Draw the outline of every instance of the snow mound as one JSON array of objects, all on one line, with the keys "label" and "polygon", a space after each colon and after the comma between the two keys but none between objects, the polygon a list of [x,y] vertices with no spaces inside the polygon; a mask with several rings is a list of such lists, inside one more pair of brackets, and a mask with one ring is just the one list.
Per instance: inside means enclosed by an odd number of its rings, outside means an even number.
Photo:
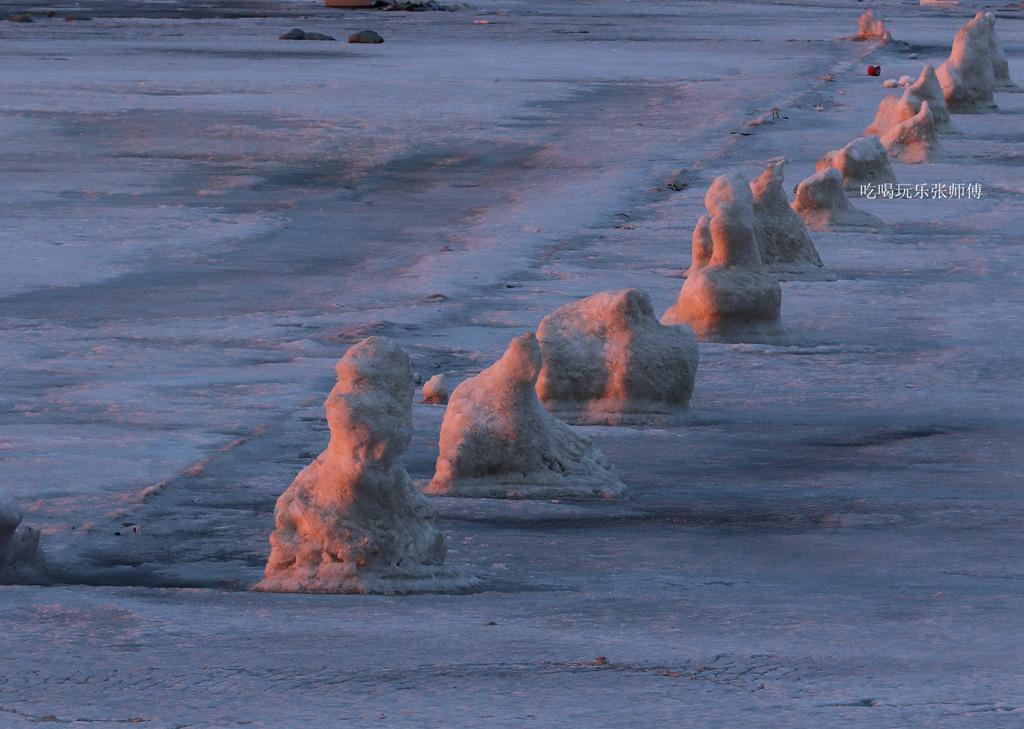
[{"label": "snow mound", "polygon": [[535,390],[542,363],[540,347],[533,333],[522,335],[513,340],[499,360],[476,376],[462,382],[452,393],[441,428],[440,449],[434,477],[425,492],[436,495],[502,498],[616,497],[624,493],[625,488],[593,441],[555,418],[544,409]]},{"label": "snow mound", "polygon": [[445,404],[449,401],[450,390],[448,377],[444,374],[438,374],[431,377],[422,387],[422,402],[430,404]]},{"label": "snow mound", "polygon": [[655,316],[649,295],[638,288],[599,293],[556,309],[541,321],[536,335],[542,354],[542,365],[535,390],[547,409],[558,417],[569,422],[617,424],[628,422],[642,422],[647,415],[671,413],[687,407],[692,393],[699,358],[696,337],[687,326],[662,326]]},{"label": "snow mound", "polygon": [[1001,91],[1018,92],[1022,90],[1010,77],[1008,60],[995,29],[996,18],[992,13],[985,14],[991,19],[990,45],[989,50],[992,61],[995,89]]},{"label": "snow mound", "polygon": [[696,269],[692,266],[675,304],[666,311],[661,320],[662,324],[688,324],[703,338],[743,339],[751,335],[777,333],[781,302],[781,290],[777,281],[764,273],[754,229],[754,202],[750,184],[741,174],[717,176],[703,199],[709,215],[701,216],[694,233],[696,266],[698,253],[696,246],[699,241],[701,265]]},{"label": "snow mound", "polygon": [[913,164],[928,162],[937,156],[938,145],[934,121],[928,102],[923,102],[918,113],[893,127],[881,137],[881,142],[891,156],[904,163]]},{"label": "snow mound", "polygon": [[798,185],[793,207],[809,228],[816,230],[830,230],[848,228],[881,227],[885,224],[877,217],[853,207],[846,196],[840,172],[834,168],[826,168],[805,179]]},{"label": "snow mound", "polygon": [[22,513],[14,498],[4,491],[0,491],[0,573],[24,565],[32,563],[37,559],[40,534],[37,530],[21,524],[23,518]]},{"label": "snow mound", "polygon": [[959,29],[954,39],[950,57],[939,66],[936,72],[947,105],[950,111],[963,113],[982,112],[996,108],[993,96],[996,83],[994,67],[993,45],[998,43],[994,35],[995,17],[979,11],[974,18]]},{"label": "snow mound", "polygon": [[932,65],[925,65],[916,81],[906,87],[902,97],[888,96],[882,99],[873,122],[865,131],[865,136],[876,135],[880,137],[894,127],[918,114],[923,103],[927,102],[936,132],[953,131],[950,115],[943,96],[942,90]]},{"label": "snow mound", "polygon": [[444,535],[435,527],[433,509],[413,485],[399,458],[411,441],[413,378],[409,356],[391,339],[370,336],[350,348],[336,366],[337,382],[324,404],[331,436],[326,450],[301,472],[278,500],[275,513],[276,527],[270,539],[272,549],[262,581],[253,589],[261,591],[343,593],[393,593],[452,590],[469,586],[473,581],[441,567],[447,553]]},{"label": "snow mound", "polygon": [[848,190],[859,191],[862,184],[872,184],[895,183],[896,179],[886,151],[876,135],[856,138],[840,149],[827,152],[816,164],[816,170],[820,172],[829,168],[835,168],[840,172],[844,187]]},{"label": "snow mound", "polygon": [[871,41],[876,40],[884,43],[888,43],[892,41],[892,37],[890,33],[886,28],[882,18],[875,16],[872,9],[868,9],[860,16],[858,33],[852,37],[857,41]]},{"label": "snow mound", "polygon": [[[760,176],[750,184],[753,201],[753,224],[761,261],[766,270],[779,276],[807,274],[821,275],[824,270],[823,264],[802,220],[792,209],[783,188],[784,176],[784,159],[770,161]],[[699,234],[704,236],[704,227]]]}]

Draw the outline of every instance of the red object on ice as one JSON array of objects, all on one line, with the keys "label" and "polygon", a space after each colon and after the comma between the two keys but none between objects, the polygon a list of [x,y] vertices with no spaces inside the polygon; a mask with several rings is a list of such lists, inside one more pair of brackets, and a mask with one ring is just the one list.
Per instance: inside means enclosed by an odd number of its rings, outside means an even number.
[{"label": "red object on ice", "polygon": [[867,74],[871,76],[881,76],[881,65],[869,65],[867,68]]}]

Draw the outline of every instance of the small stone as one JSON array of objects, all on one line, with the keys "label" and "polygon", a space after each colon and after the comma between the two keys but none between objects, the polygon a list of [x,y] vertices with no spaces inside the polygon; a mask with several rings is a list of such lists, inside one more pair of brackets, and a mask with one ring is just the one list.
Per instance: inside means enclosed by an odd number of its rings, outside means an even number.
[{"label": "small stone", "polygon": [[374,31],[370,30],[364,30],[351,34],[348,38],[349,43],[379,44],[384,42],[384,38]]}]

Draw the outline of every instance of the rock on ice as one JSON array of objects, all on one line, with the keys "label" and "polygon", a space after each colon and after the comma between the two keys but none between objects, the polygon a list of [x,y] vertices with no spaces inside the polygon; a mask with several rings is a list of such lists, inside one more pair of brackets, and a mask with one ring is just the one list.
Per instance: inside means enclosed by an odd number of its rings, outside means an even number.
[{"label": "rock on ice", "polygon": [[781,290],[777,280],[764,273],[754,229],[753,196],[749,182],[741,174],[718,176],[712,183],[704,199],[708,214],[700,217],[693,236],[693,263],[675,304],[666,311],[661,320],[663,324],[688,324],[703,338],[740,339],[777,332],[781,303]]},{"label": "rock on ice", "polygon": [[686,407],[693,391],[698,362],[697,339],[688,326],[662,326],[656,317],[648,294],[638,288],[599,293],[556,309],[541,321],[537,333],[543,361],[536,387],[537,394],[549,411],[568,422],[591,423],[642,422],[648,415],[670,413]]},{"label": "rock on ice", "polygon": [[446,548],[444,535],[434,526],[434,512],[424,497],[415,489],[399,458],[411,441],[413,378],[409,357],[394,341],[381,337],[369,337],[350,348],[336,366],[337,382],[324,404],[331,436],[326,450],[304,469],[278,500],[275,515],[277,525],[270,539],[272,548],[263,579],[256,590],[339,593],[436,591],[458,587],[460,579],[442,569]]},{"label": "rock on ice", "polygon": [[441,428],[440,449],[434,478],[425,491],[435,495],[505,498],[616,497],[626,489],[593,441],[549,414],[538,399],[535,388],[542,364],[540,346],[532,333],[515,338],[499,360],[476,376],[462,382],[452,393]]}]

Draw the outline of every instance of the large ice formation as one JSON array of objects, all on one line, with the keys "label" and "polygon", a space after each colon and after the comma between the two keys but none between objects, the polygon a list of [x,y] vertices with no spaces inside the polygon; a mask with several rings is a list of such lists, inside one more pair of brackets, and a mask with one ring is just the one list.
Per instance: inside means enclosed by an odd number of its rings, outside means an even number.
[{"label": "large ice formation", "polygon": [[833,167],[840,172],[844,188],[858,192],[863,184],[876,185],[897,182],[886,151],[876,135],[856,138],[840,149],[827,152],[816,164],[817,172]]},{"label": "large ice formation", "polygon": [[409,357],[393,340],[373,336],[353,345],[336,365],[337,381],[324,405],[331,436],[326,450],[301,472],[278,500],[275,513],[276,527],[270,539],[272,548],[263,579],[256,590],[339,593],[432,591],[457,587],[458,578],[441,568],[446,552],[445,536],[435,528],[433,509],[413,485],[399,458],[410,442],[412,429],[413,376]]},{"label": "large ice formation", "polygon": [[943,96],[942,90],[932,66],[926,64],[917,80],[906,87],[901,98],[890,94],[882,99],[873,122],[865,131],[865,136],[872,135],[882,136],[893,127],[911,118],[920,112],[921,104],[927,102],[936,132],[952,131],[950,115]]},{"label": "large ice formation", "polygon": [[692,265],[675,304],[666,311],[661,320],[664,325],[689,324],[701,337],[736,339],[752,334],[777,332],[781,303],[781,289],[776,279],[764,273],[754,229],[754,202],[749,182],[741,174],[718,176],[712,183],[704,198],[708,214],[701,217],[694,233],[694,262],[702,263],[695,270]]},{"label": "large ice formation", "polygon": [[845,193],[842,177],[836,168],[826,168],[805,179],[798,185],[793,207],[808,227],[817,230],[866,227],[880,227],[884,225],[880,219],[851,205]]},{"label": "large ice formation", "polygon": [[750,184],[753,200],[753,223],[761,261],[766,270],[778,276],[797,275],[809,273],[820,274],[825,269],[801,218],[792,210],[783,187],[784,177],[783,173],[784,159],[770,161],[761,175]]},{"label": "large ice formation", "polygon": [[893,158],[905,163],[913,164],[927,162],[937,156],[937,140],[934,122],[928,102],[922,102],[919,112],[913,116],[890,128],[881,138],[881,142],[888,152]]},{"label": "large ice formation", "polygon": [[860,16],[858,32],[852,39],[859,41],[877,40],[887,43],[891,41],[892,37],[890,33],[886,28],[882,18],[874,15],[873,10],[869,8]]},{"label": "large ice formation", "polygon": [[581,423],[607,423],[642,422],[648,415],[672,413],[686,407],[693,391],[698,361],[697,339],[688,326],[662,326],[655,315],[648,294],[638,288],[599,293],[556,309],[541,321],[537,333],[543,361],[536,387],[537,394],[548,410],[563,420]]},{"label": "large ice formation", "polygon": [[22,513],[14,498],[4,491],[0,491],[0,572],[33,562],[37,558],[40,533],[35,529],[22,525]]},{"label": "large ice formation", "polygon": [[943,91],[946,103],[950,111],[963,113],[987,111],[995,107],[993,92],[996,84],[993,46],[998,43],[994,33],[994,16],[979,11],[974,18],[959,29],[954,39],[950,56],[937,69],[936,74]]},{"label": "large ice formation", "polygon": [[477,375],[460,383],[452,393],[441,428],[440,449],[434,477],[425,492],[436,495],[505,498],[614,497],[624,493],[625,487],[592,440],[549,414],[538,399],[535,388],[542,364],[540,346],[532,333],[514,339],[498,361]]}]

